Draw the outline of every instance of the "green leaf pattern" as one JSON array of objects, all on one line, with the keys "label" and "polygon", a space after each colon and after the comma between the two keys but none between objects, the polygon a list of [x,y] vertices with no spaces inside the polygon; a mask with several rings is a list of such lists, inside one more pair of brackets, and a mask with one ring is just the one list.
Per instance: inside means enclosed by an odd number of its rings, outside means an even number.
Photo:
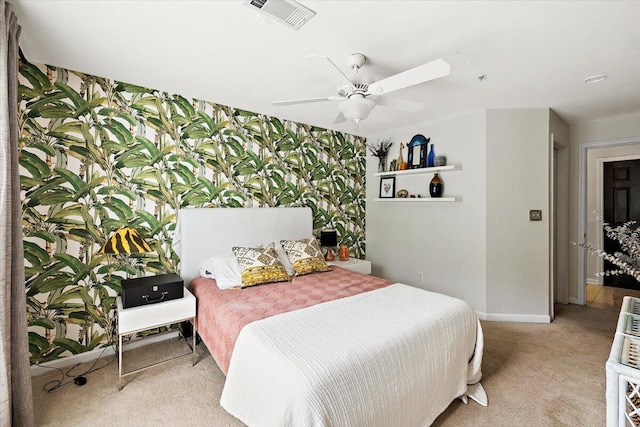
[{"label": "green leaf pattern", "polygon": [[[143,275],[175,271],[179,261],[171,246],[178,209],[189,207],[226,208],[292,206],[311,206],[315,230],[334,226],[354,257],[365,257],[365,139],[212,103],[49,66],[21,62],[19,93],[20,154],[25,268],[31,363],[48,361],[113,344],[115,331],[114,300],[120,289],[120,279],[128,273]],[[99,254],[99,249],[114,230],[127,225],[135,226],[150,243],[155,252],[130,257],[127,266],[121,258]]]}]

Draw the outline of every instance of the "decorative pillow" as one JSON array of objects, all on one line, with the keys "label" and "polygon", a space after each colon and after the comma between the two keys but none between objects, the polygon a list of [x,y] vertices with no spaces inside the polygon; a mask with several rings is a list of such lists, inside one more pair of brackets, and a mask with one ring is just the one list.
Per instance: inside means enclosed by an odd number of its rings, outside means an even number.
[{"label": "decorative pillow", "polygon": [[291,263],[296,276],[304,275],[316,272],[323,272],[332,270],[326,263],[321,250],[315,238],[316,237],[298,240],[281,240],[280,242]]},{"label": "decorative pillow", "polygon": [[242,284],[240,268],[237,260],[234,255],[227,255],[229,256],[216,257],[212,259],[212,264],[215,276],[216,283],[219,289],[227,289],[235,287],[240,287]]},{"label": "decorative pillow", "polygon": [[280,263],[278,255],[273,244],[266,247],[234,247],[232,248],[241,270],[241,274],[242,288],[267,283],[289,281],[289,277],[283,265]]}]

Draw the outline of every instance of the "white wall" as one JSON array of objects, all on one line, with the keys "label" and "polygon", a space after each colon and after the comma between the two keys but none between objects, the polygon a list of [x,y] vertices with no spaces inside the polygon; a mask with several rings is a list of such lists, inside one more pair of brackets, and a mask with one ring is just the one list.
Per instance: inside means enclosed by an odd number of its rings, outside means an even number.
[{"label": "white wall", "polygon": [[[506,110],[488,110],[487,115],[487,171],[486,178],[487,200],[487,313],[497,319],[514,320],[548,321],[549,307],[550,230],[549,226],[550,186],[550,109],[510,109]],[[542,209],[542,221],[529,221],[529,212],[533,209]]]},{"label": "white wall", "polygon": [[550,127],[550,131],[555,135],[557,142],[559,141],[561,146],[565,146],[568,147],[570,136],[569,131],[569,127],[565,121],[552,110],[550,110],[550,121],[549,125]]},{"label": "white wall", "polygon": [[[601,248],[603,244],[601,223],[597,220],[597,216],[602,216],[603,169],[603,162],[636,158],[640,158],[640,144],[614,147],[596,148],[587,150],[587,241]],[[602,277],[597,274],[603,271],[603,267],[602,258],[596,256],[591,254],[587,254],[587,283],[602,284]]]},{"label": "white wall", "polygon": [[[368,136],[369,144],[391,136],[396,142],[390,152],[389,159],[397,158],[399,142],[407,143],[417,133],[430,137],[437,154],[446,154],[449,164],[460,165],[461,170],[441,173],[445,186],[444,196],[455,196],[459,201],[449,203],[407,202],[375,202],[379,189],[379,177],[373,177],[379,161],[369,155],[367,163],[367,258],[372,262],[373,274],[460,298],[468,302],[481,316],[490,320],[506,320],[544,322],[549,321],[550,300],[550,233],[551,131],[564,141],[568,141],[568,126],[549,109],[514,109],[476,112],[427,123],[422,123],[396,132]],[[410,193],[427,194],[430,174],[396,178],[396,191],[405,187]],[[529,221],[529,209],[542,209],[544,220],[536,222]],[[568,175],[568,155],[561,167],[563,177]],[[424,272],[424,283],[418,282],[418,271]]]},{"label": "white wall", "polygon": [[[367,201],[366,220],[367,258],[372,262],[373,274],[397,281],[460,298],[466,301],[478,312],[486,312],[486,192],[485,129],[486,115],[483,110],[434,122],[423,123],[391,133],[368,136],[368,143],[373,143],[380,139],[391,137],[396,141],[390,151],[389,159],[397,158],[400,142],[408,143],[413,135],[420,133],[429,138],[435,145],[436,154],[446,155],[448,164],[461,165],[461,170],[442,173],[445,196],[456,196],[460,201],[448,203],[429,203],[375,202],[379,189],[379,178],[371,176],[377,169],[377,158],[369,156],[367,160]],[[405,188],[411,193],[428,194],[428,184],[433,175],[429,174],[398,179],[396,189]],[[418,270],[424,272],[424,283],[419,283],[417,279]],[[404,149],[404,161],[408,152]]]},{"label": "white wall", "polygon": [[[640,113],[631,114],[580,123],[570,126],[570,187],[571,191],[570,198],[570,239],[574,242],[581,241],[578,231],[578,219],[579,209],[578,205],[579,195],[579,148],[582,143],[615,140],[629,138],[640,138]],[[572,246],[570,253],[570,300],[578,303],[578,286],[584,286],[584,283],[578,283],[578,257],[580,249],[576,246]]]}]

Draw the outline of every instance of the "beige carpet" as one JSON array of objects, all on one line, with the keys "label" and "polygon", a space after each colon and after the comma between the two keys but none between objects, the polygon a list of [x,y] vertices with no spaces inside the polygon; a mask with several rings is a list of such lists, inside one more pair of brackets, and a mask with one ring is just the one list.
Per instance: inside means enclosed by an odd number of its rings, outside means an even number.
[{"label": "beige carpet", "polygon": [[[489,407],[483,407],[471,401],[466,406],[456,399],[436,421],[434,426],[605,426],[605,368],[617,318],[617,310],[569,305],[557,307],[557,318],[552,324],[536,324],[484,322],[485,346],[482,382],[489,397]],[[196,367],[192,367],[189,356],[127,377],[122,391],[117,390],[117,363],[112,363],[103,369],[87,374],[88,382],[83,387],[71,383],[52,392],[45,392],[41,389],[47,382],[60,378],[60,374],[55,372],[37,377],[33,380],[36,422],[38,426],[86,426],[101,425],[124,426],[242,426],[218,405],[224,377],[204,346],[200,344],[198,350],[201,354]],[[184,350],[184,344],[173,340],[126,352],[125,361],[128,370],[169,353],[176,354]],[[91,364],[83,364],[71,373],[80,373]],[[111,356],[99,361],[98,366],[115,359]]]}]

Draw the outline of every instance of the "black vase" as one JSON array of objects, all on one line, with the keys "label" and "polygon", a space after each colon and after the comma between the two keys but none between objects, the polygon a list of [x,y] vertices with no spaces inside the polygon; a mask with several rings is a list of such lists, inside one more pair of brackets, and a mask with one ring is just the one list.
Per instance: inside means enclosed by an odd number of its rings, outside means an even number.
[{"label": "black vase", "polygon": [[442,197],[443,189],[443,183],[438,174],[439,173],[435,173],[429,185],[429,192],[431,197],[433,198],[437,198]]}]

